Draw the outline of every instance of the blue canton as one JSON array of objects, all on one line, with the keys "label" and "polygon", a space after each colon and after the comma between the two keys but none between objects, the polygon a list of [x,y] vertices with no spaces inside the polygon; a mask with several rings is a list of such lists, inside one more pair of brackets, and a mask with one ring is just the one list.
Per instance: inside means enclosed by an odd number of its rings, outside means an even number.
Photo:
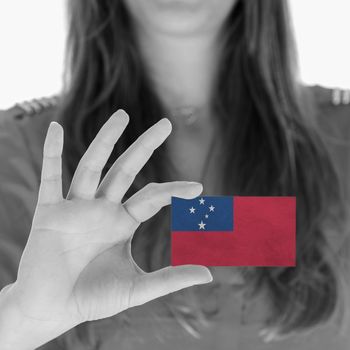
[{"label": "blue canton", "polygon": [[176,197],[172,197],[171,223],[172,231],[233,231],[234,212],[233,197],[231,196],[202,196],[192,199],[185,199]]}]

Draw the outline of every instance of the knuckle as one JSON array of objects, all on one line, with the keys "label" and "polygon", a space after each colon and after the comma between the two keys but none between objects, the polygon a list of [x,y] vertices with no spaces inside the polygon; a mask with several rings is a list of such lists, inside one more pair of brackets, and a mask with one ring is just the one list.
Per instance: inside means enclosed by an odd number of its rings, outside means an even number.
[{"label": "knuckle", "polygon": [[153,182],[146,184],[141,193],[141,199],[145,201],[149,202],[148,205],[153,205],[153,203],[156,197],[155,196],[156,193],[158,192],[160,185],[161,184]]},{"label": "knuckle", "polygon": [[54,174],[50,175],[45,175],[42,180],[45,182],[60,182],[61,180],[61,176],[58,174]]},{"label": "knuckle", "polygon": [[168,282],[171,280],[172,272],[171,274],[171,269],[167,268],[165,268],[162,273],[162,278],[164,282]]},{"label": "knuckle", "polygon": [[76,187],[70,191],[69,195],[71,196],[69,197],[75,197],[80,199],[81,200],[90,200],[92,197],[92,195],[87,193],[81,188],[78,186]]},{"label": "knuckle", "polygon": [[108,139],[100,134],[99,133],[96,137],[96,141],[99,145],[99,146],[108,150],[109,150],[114,147],[114,142],[109,141]]},{"label": "knuckle", "polygon": [[119,165],[121,166],[117,166],[116,171],[117,175],[122,178],[126,180],[130,180],[134,179],[135,175],[135,172],[127,169],[126,170],[125,166]]},{"label": "knuckle", "polygon": [[128,297],[127,308],[129,308],[133,306],[134,305],[135,293],[135,281],[132,280],[131,283],[131,285],[129,289]]},{"label": "knuckle", "polygon": [[154,148],[152,144],[147,142],[143,142],[145,143],[141,144],[142,149],[143,149],[146,154],[152,154],[154,152]]},{"label": "knuckle", "polygon": [[157,202],[151,201],[153,200],[149,200],[147,204],[148,204],[149,211],[153,213],[158,211],[160,209],[161,205]]},{"label": "knuckle", "polygon": [[49,141],[44,144],[43,151],[44,157],[49,158],[56,158],[60,156],[59,152],[60,148],[60,143],[56,141]]},{"label": "knuckle", "polygon": [[80,170],[83,172],[87,171],[93,173],[100,174],[101,170],[101,169],[98,164],[97,164],[90,162],[88,163],[82,163],[80,167]]},{"label": "knuckle", "polygon": [[144,191],[147,192],[152,192],[158,189],[160,184],[155,182],[151,182],[146,185],[145,184]]},{"label": "knuckle", "polygon": [[154,143],[152,138],[148,134],[144,134],[140,136],[139,141],[137,144],[138,146],[139,147],[148,153],[153,153],[155,147],[154,147],[153,143]]},{"label": "knuckle", "polygon": [[61,156],[57,155],[58,154],[53,154],[53,152],[44,152],[44,162],[49,163],[50,161],[50,165],[52,163],[59,162],[61,160]]}]

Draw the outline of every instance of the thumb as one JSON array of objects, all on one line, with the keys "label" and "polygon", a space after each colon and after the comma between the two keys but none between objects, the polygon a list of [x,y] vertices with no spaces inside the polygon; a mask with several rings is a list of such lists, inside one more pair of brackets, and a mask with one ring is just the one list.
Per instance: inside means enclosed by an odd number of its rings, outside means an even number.
[{"label": "thumb", "polygon": [[178,266],[169,266],[153,272],[138,276],[134,283],[134,288],[130,300],[130,307],[142,304],[157,298],[179,290],[185,288],[198,284],[202,284],[210,282],[214,279],[213,278],[208,268],[200,265],[182,265]]}]

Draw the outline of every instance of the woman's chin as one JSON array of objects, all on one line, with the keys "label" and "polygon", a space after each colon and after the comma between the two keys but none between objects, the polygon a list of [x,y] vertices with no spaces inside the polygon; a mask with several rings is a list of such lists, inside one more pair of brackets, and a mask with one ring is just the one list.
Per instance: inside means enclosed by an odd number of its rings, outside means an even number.
[{"label": "woman's chin", "polygon": [[170,10],[174,11],[179,10],[184,11],[194,11],[203,4],[203,0],[153,0],[158,7],[165,10]]},{"label": "woman's chin", "polygon": [[209,31],[210,32],[217,29],[221,25],[237,0],[151,0],[147,1],[139,0],[124,0],[127,7],[130,12],[143,28],[156,30],[159,33],[178,35],[202,35]]},{"label": "woman's chin", "polygon": [[193,10],[189,7],[185,6],[183,7],[179,6],[174,9],[167,9],[160,11],[159,16],[149,25],[154,27],[157,31],[165,34],[180,35],[184,36],[185,35],[190,36],[195,34],[199,35],[204,33],[208,24],[209,18],[199,10]]}]

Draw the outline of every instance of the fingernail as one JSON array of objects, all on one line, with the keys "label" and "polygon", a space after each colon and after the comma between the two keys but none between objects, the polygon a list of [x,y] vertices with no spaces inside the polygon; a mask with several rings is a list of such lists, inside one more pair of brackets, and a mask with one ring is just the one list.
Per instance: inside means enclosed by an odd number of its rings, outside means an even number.
[{"label": "fingernail", "polygon": [[198,186],[203,187],[203,185],[201,183],[197,182],[192,182],[190,181],[186,183],[191,186]]},{"label": "fingernail", "polygon": [[129,121],[129,116],[124,110],[120,109],[119,110],[114,113],[113,113],[112,117],[114,117],[118,119],[119,120],[121,120],[127,122]]},{"label": "fingernail", "polygon": [[211,282],[213,279],[213,278],[209,269],[205,266],[201,265],[196,265],[190,264],[186,266],[188,266],[192,269],[190,270],[195,273],[193,277],[196,282],[193,283],[195,284],[202,284]]},{"label": "fingernail", "polygon": [[58,122],[54,121],[51,121],[49,126],[51,127],[60,128],[61,126]]},{"label": "fingernail", "polygon": [[169,127],[171,131],[172,128],[172,125],[169,119],[167,118],[163,118],[158,122],[158,126],[159,125],[163,127]]},{"label": "fingernail", "polygon": [[62,135],[63,137],[63,129],[61,125],[57,122],[55,121],[50,122],[48,132],[51,135]]},{"label": "fingernail", "polygon": [[203,190],[203,185],[201,183],[195,182],[189,182],[187,183],[190,187],[191,186],[192,191],[196,194],[198,193],[198,196]]},{"label": "fingernail", "polygon": [[203,283],[208,283],[212,281],[213,281],[213,277],[210,271],[207,267],[203,266],[203,268],[206,272],[206,277],[207,277]]},{"label": "fingernail", "polygon": [[213,281],[213,277],[209,271],[208,279],[205,281],[208,283]]}]

